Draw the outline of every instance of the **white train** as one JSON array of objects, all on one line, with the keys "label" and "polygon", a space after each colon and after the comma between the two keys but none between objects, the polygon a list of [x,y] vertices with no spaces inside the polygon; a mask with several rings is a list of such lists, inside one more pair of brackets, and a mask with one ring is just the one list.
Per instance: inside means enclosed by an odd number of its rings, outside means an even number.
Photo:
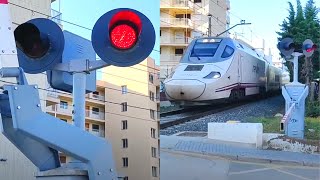
[{"label": "white train", "polygon": [[280,90],[282,85],[289,82],[289,74],[284,72],[280,69],[275,67],[271,64],[254,50],[244,43],[230,38],[200,38],[192,41],[186,50],[179,64],[172,73],[164,82],[166,96],[171,101],[183,105],[207,104],[221,100],[229,100],[240,99],[246,96],[255,95],[261,93],[265,94],[272,91],[276,91]]}]

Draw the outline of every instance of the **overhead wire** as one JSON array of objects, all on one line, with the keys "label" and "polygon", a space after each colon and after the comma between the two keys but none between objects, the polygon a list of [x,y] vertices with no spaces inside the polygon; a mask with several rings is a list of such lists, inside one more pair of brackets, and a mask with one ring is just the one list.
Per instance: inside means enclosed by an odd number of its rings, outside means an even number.
[{"label": "overhead wire", "polygon": [[[38,87],[39,90],[48,91],[46,92],[51,92],[59,94],[60,93],[60,94],[64,94],[70,96],[71,94],[72,93],[63,92],[59,91],[59,92],[57,91],[55,91],[43,88]],[[96,98],[85,97],[88,99],[92,100],[96,100],[106,103],[113,104],[122,105],[122,103],[119,103],[110,101],[95,99]],[[126,106],[139,109],[147,110],[151,110],[150,109],[142,107],[135,106],[129,105]],[[10,82],[8,81],[0,80],[0,82],[6,83],[14,85],[19,85],[16,83]]]}]

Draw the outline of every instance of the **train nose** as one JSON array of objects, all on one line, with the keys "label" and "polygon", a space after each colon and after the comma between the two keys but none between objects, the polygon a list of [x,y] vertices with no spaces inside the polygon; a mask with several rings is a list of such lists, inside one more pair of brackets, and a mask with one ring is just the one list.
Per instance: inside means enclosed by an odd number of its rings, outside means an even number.
[{"label": "train nose", "polygon": [[201,96],[203,93],[205,89],[205,83],[202,82],[197,80],[172,80],[165,83],[165,90],[168,97],[173,100],[193,100]]}]

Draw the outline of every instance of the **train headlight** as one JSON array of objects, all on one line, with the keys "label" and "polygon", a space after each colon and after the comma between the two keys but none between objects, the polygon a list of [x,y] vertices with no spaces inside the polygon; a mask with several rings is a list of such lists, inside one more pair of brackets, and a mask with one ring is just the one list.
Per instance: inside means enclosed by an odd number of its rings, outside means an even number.
[{"label": "train headlight", "polygon": [[221,76],[220,72],[212,72],[210,73],[206,76],[203,78],[208,79],[213,79],[211,78],[216,79],[221,77]]}]

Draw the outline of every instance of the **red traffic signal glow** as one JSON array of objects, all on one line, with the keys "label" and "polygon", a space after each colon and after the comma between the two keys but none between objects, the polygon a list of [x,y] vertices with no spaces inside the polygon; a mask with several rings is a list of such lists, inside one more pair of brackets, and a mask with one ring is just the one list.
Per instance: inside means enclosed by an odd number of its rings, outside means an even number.
[{"label": "red traffic signal glow", "polygon": [[137,40],[137,35],[134,29],[130,26],[126,24],[121,24],[116,26],[111,30],[110,37],[112,43],[116,48],[121,49],[128,49],[132,48],[135,44]]},{"label": "red traffic signal glow", "polygon": [[306,52],[311,52],[317,49],[317,47],[318,46],[314,45],[310,48],[306,49]]},{"label": "red traffic signal glow", "polygon": [[110,21],[109,26],[110,33],[109,35],[111,40],[111,44],[117,49],[122,50],[126,50],[131,49],[135,45],[137,41],[141,31],[142,23],[138,15],[135,13],[129,10],[124,10],[115,14]]}]

